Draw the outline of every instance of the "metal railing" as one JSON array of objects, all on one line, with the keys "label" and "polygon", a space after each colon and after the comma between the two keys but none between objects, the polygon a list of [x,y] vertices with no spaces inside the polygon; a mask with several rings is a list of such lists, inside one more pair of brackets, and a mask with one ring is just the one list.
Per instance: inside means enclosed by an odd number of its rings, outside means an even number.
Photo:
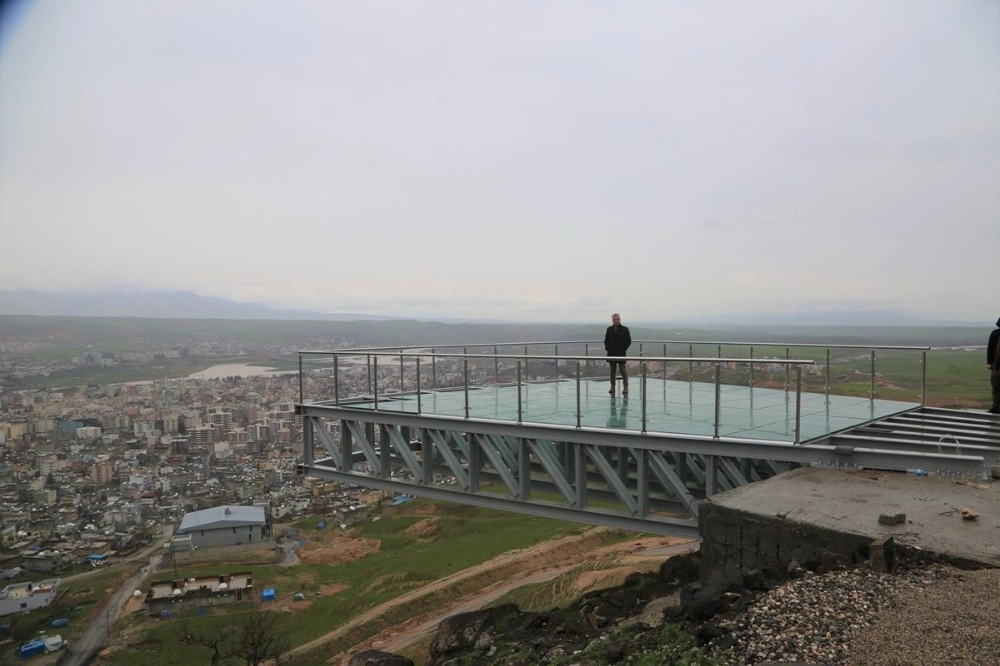
[{"label": "metal railing", "polygon": [[[680,359],[688,363],[688,377],[693,377],[696,347],[716,347],[716,356],[709,359],[751,364],[747,385],[754,386],[755,377],[753,371],[754,362],[774,363],[780,359],[769,357],[756,357],[755,353],[762,349],[778,349],[784,352],[783,360],[789,362],[791,349],[823,350],[824,376],[824,391],[828,396],[831,391],[832,350],[865,351],[868,363],[869,398],[874,400],[876,393],[876,358],[879,351],[921,352],[921,385],[919,394],[921,405],[926,404],[927,354],[931,347],[908,346],[796,343],[773,343],[769,342],[680,340],[669,341],[635,340],[634,345],[639,355],[627,357],[630,362],[640,359],[653,360],[678,358],[667,354],[668,349],[679,345],[687,348],[687,357]],[[459,345],[425,345],[405,347],[379,347],[337,350],[306,350],[299,352],[300,402],[304,400],[302,379],[303,373],[303,357],[332,356],[334,375],[338,375],[338,355],[366,356],[368,393],[372,393],[372,359],[374,354],[399,356],[401,369],[405,358],[420,353],[442,356],[449,354],[440,350],[461,350],[461,354],[469,354],[471,350],[482,350],[475,357],[491,356],[494,360],[495,383],[499,383],[500,350],[518,349],[528,373],[530,360],[543,360],[547,358],[569,358],[559,354],[559,347],[583,348],[583,355],[589,361],[599,362],[606,357],[591,354],[591,346],[603,351],[603,342],[598,340],[569,340],[565,341],[486,343]],[[748,349],[748,357],[723,358],[723,348]],[[432,358],[430,388],[437,388],[437,365]],[[646,357],[644,351],[652,345],[660,347],[660,357]],[[786,363],[784,389],[788,389],[792,364]],[[531,350],[538,349],[551,346],[552,354],[530,354]]]},{"label": "metal railing", "polygon": [[[593,369],[619,359],[590,353],[593,347],[603,352],[603,341],[568,341],[527,342],[325,350],[304,350],[299,352],[299,402],[304,405],[306,371],[326,379],[319,390],[323,401],[340,407],[342,399],[354,402],[365,400],[377,411],[381,403],[394,396],[415,395],[417,414],[424,413],[422,400],[425,390],[464,390],[464,418],[470,418],[469,390],[486,386],[517,386],[517,423],[523,422],[523,387],[538,380],[527,379],[533,371],[541,381],[575,379],[577,391],[576,424],[582,426],[581,383],[599,376]],[[757,368],[766,367],[771,375],[777,367],[784,370],[784,391],[795,390],[795,443],[801,440],[802,369],[823,362],[823,391],[829,397],[832,385],[832,350],[864,351],[868,369],[868,399],[875,400],[877,351],[921,352],[921,405],[926,399],[926,357],[929,347],[852,345],[726,341],[661,341],[637,340],[632,343],[639,356],[624,357],[630,365],[639,364],[642,433],[647,429],[646,381],[652,366],[659,366],[664,380],[676,374],[677,368],[686,366],[688,382],[697,382],[695,369],[714,369],[709,381],[715,384],[714,436],[718,438],[721,419],[721,391],[724,369],[729,383],[743,371],[748,386],[754,388]],[[816,359],[790,357],[792,350],[823,350]],[[665,352],[679,345],[687,346],[687,356],[669,356]],[[695,356],[696,347],[713,346],[716,356]],[[747,356],[723,356],[723,350],[731,348],[748,351]],[[762,355],[760,351],[775,349],[784,353],[781,357]],[[650,357],[646,351],[654,346],[664,354]],[[559,353],[569,350],[583,350],[583,354]],[[482,368],[492,366],[492,374]]]},{"label": "metal railing", "polygon": [[[342,352],[333,357],[338,366],[344,357],[365,358],[365,371],[369,379],[371,391],[362,399],[377,411],[380,407],[380,401],[384,402],[400,395],[416,395],[416,414],[425,413],[421,402],[424,390],[442,388],[435,381],[430,387],[423,384],[422,368],[429,362],[432,367],[449,360],[460,365],[462,381],[460,385],[464,398],[464,416],[467,420],[471,415],[469,397],[470,389],[476,389],[479,385],[471,381],[470,364],[483,360],[483,355],[428,353],[404,354],[400,359],[399,383],[390,393],[382,390],[379,381],[381,377],[379,359],[392,358],[394,362],[398,355],[391,352],[374,352],[369,350],[362,352]],[[795,392],[796,396],[796,411],[795,442],[800,442],[801,397],[802,387],[801,366],[813,364],[812,360],[760,360],[749,362],[743,359],[695,358],[633,358],[629,361],[640,365],[641,432],[647,432],[647,396],[646,385],[650,364],[677,361],[711,364],[714,368],[715,400],[713,431],[718,439],[721,414],[722,365],[729,363],[775,363],[794,366],[796,370]],[[517,392],[517,423],[523,423],[525,400],[523,390],[526,385],[534,382],[525,379],[527,363],[548,360],[571,365],[572,371],[568,375],[575,379],[576,391],[575,415],[577,428],[582,427],[581,383],[592,378],[584,375],[585,363],[612,360],[608,357],[574,356],[545,357],[496,354],[489,357],[498,363],[510,364],[514,377],[511,383],[500,382],[498,375],[492,383],[496,385],[515,385]],[[333,380],[334,405],[341,406],[339,372],[335,369]],[[412,364],[414,383],[408,392],[405,381],[407,360]],[[564,374],[557,379],[568,378]]]}]

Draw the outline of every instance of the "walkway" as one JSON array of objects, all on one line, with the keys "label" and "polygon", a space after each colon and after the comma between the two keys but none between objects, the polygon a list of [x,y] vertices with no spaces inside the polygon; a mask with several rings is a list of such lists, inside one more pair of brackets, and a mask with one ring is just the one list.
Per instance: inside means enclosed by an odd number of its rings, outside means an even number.
[{"label": "walkway", "polygon": [[[797,399],[795,391],[730,385],[719,386],[718,430],[716,434],[716,385],[711,383],[647,379],[644,393],[640,378],[633,378],[629,397],[608,395],[608,380],[583,380],[579,384],[574,380],[559,380],[516,385],[430,390],[375,400],[370,396],[341,403],[341,407],[358,409],[538,424],[620,429],[624,430],[782,441],[795,441]],[[920,408],[916,403],[802,392],[800,408],[800,442],[824,438],[886,417]]]}]

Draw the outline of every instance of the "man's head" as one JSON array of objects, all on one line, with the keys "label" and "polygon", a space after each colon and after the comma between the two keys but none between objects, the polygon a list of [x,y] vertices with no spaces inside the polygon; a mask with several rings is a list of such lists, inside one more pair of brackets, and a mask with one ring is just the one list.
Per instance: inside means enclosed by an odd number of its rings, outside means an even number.
[{"label": "man's head", "polygon": [[621,319],[619,313],[614,313],[611,318],[612,320],[613,325],[617,326],[621,324]]}]

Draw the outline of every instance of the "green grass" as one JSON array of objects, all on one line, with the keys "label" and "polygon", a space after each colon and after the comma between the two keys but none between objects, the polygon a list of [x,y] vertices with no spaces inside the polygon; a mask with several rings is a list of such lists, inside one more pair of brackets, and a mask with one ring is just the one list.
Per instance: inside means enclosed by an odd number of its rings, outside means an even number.
[{"label": "green grass", "polygon": [[[9,625],[9,634],[16,643],[23,642],[40,633],[50,636],[59,635],[71,641],[81,634],[96,614],[102,611],[111,591],[116,588],[119,580],[128,573],[125,566],[112,566],[98,570],[89,570],[78,576],[71,572],[49,576],[34,575],[23,580],[37,581],[46,578],[62,578],[57,597],[50,605],[27,613],[0,618],[0,624]],[[60,618],[70,619],[69,626],[58,629],[51,627],[51,621]]]},{"label": "green grass", "polygon": [[[930,406],[960,408],[985,409],[990,400],[989,377],[985,367],[985,353],[980,349],[935,349],[927,352],[926,385],[926,404]],[[875,354],[875,398],[921,403],[925,375],[922,352],[893,350],[880,350]],[[866,350],[835,350],[831,355],[829,367],[831,393],[846,396],[867,397],[872,385],[870,353]],[[824,350],[791,347],[788,356],[793,359],[816,360],[817,375],[803,370],[803,390],[809,392],[825,392],[827,364]],[[754,371],[755,386],[773,387],[795,386],[796,376],[794,369],[790,373]],[[728,369],[721,372],[721,381],[726,384],[747,385],[751,379],[746,368]],[[694,367],[694,381],[714,382],[714,366]],[[745,359],[749,355],[746,349],[724,349],[722,354]],[[688,367],[682,363],[674,379],[683,380],[688,378]],[[784,347],[779,354],[770,354],[784,358]],[[755,359],[763,354],[755,350]]]},{"label": "green grass", "polygon": [[[292,644],[301,644],[323,635],[364,611],[432,581],[458,572],[511,550],[523,548],[580,530],[579,524],[562,522],[464,506],[434,503],[419,499],[386,512],[378,519],[351,529],[356,535],[381,541],[380,550],[357,562],[300,565],[287,568],[274,565],[251,566],[255,588],[276,587],[279,599],[272,603],[274,608],[288,607],[292,612],[290,625]],[[166,666],[199,663],[199,648],[177,644],[174,627],[186,616],[202,622],[194,607],[181,607],[170,622],[132,615],[122,627],[134,636],[131,649],[118,651],[102,663],[124,666],[147,665],[155,650],[157,663]],[[419,538],[406,535],[405,529],[424,519],[431,519],[436,530],[428,536]],[[317,535],[316,518],[297,523],[301,538],[308,539]],[[185,566],[179,569],[179,574],[185,576],[219,572],[220,567]],[[346,589],[336,594],[314,598],[309,595],[326,585],[345,584]],[[239,613],[239,606],[212,608],[212,614]],[[290,599],[295,592],[304,592],[312,605]],[[172,577],[172,571],[164,568],[154,578]],[[226,570],[244,568],[224,566]]]}]

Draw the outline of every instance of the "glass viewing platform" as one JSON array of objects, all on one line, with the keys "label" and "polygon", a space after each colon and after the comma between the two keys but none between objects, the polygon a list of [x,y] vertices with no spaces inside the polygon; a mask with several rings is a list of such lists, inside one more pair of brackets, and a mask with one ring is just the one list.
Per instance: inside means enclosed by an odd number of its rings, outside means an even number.
[{"label": "glass viewing platform", "polygon": [[[887,355],[894,369],[905,363],[907,375],[921,377],[920,399],[925,396],[926,347],[888,347],[726,342],[677,342],[643,341],[633,346],[642,356],[628,356],[629,394],[624,397],[620,378],[611,396],[608,367],[600,341],[574,341],[438,347],[359,349],[300,352],[300,403],[367,411],[489,421],[714,438],[808,443],[887,417],[920,408],[921,403],[876,397],[876,391],[893,392],[893,385],[876,366],[876,352]],[[694,356],[707,345],[715,355]],[[680,346],[686,355],[666,355]],[[664,353],[650,356],[650,348]]]}]

